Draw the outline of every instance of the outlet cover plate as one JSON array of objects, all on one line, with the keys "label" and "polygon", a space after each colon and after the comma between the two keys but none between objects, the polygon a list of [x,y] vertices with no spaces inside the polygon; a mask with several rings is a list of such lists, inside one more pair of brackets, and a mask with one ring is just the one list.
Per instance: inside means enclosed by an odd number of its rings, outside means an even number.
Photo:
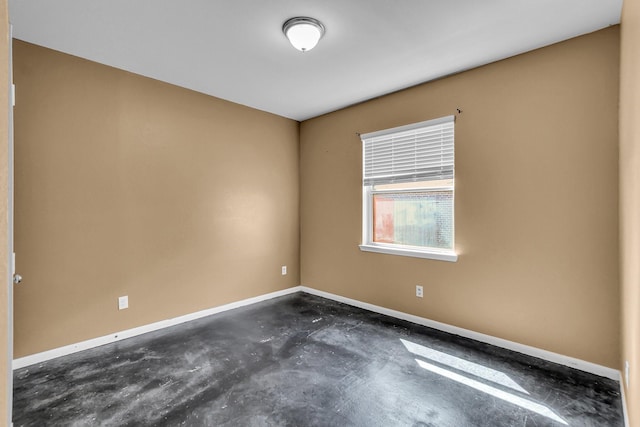
[{"label": "outlet cover plate", "polygon": [[422,298],[423,296],[423,286],[417,285],[416,288],[416,297]]},{"label": "outlet cover plate", "polygon": [[127,309],[128,307],[128,296],[122,296],[118,298],[118,309],[120,310]]}]

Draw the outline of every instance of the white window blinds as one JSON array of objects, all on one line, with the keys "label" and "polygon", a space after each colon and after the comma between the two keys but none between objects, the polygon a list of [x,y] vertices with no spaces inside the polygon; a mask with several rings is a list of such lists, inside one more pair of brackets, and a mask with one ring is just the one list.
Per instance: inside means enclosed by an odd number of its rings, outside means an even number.
[{"label": "white window blinds", "polygon": [[448,179],[452,179],[454,175],[454,116],[447,116],[442,118],[361,135],[364,146],[363,151],[363,182],[365,186],[380,184]]}]

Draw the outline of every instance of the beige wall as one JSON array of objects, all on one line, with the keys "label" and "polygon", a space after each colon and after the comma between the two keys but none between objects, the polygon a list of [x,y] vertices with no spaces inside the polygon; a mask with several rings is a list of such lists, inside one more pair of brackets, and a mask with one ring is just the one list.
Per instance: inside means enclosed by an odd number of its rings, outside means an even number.
[{"label": "beige wall", "polygon": [[[15,111],[16,172],[16,236],[17,268],[25,279],[15,292],[15,356],[19,357],[289,287],[299,285],[299,178],[298,126],[296,122],[18,41],[14,43],[15,80],[20,99]],[[117,311],[117,297],[128,294],[130,309]],[[288,276],[281,276],[281,264],[290,267]]]},{"label": "beige wall", "polygon": [[[608,29],[384,97],[301,123],[301,279],[303,285],[619,369],[618,206],[618,158],[619,26]],[[456,249],[460,255],[457,263],[361,252],[358,247],[361,239],[361,144],[356,132],[364,133],[453,114],[457,107],[464,111],[456,120]],[[424,299],[415,298],[415,285],[424,285]]]},{"label": "beige wall", "polygon": [[9,49],[8,12],[6,0],[0,0],[0,131],[0,243],[0,265],[0,314],[0,364],[1,368],[0,381],[0,426],[9,420],[11,396],[10,384],[9,379],[12,374],[9,353],[11,334],[10,328],[9,309],[10,300],[7,291],[9,284],[7,283],[8,273],[7,233],[8,179],[8,113]]},{"label": "beige wall", "polygon": [[631,426],[640,426],[640,2],[628,0],[624,2],[621,29],[621,74],[620,97],[620,219],[621,275],[622,349],[622,367],[627,360],[630,364],[630,383],[626,393]]}]

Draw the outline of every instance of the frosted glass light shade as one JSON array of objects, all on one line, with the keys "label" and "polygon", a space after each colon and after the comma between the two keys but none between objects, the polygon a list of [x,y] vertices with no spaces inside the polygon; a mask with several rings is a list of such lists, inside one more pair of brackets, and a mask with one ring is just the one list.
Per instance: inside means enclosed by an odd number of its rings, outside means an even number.
[{"label": "frosted glass light shade", "polygon": [[284,23],[283,28],[284,33],[294,47],[300,51],[305,52],[314,48],[324,34],[324,27],[318,20],[307,17],[298,17],[290,19]]}]

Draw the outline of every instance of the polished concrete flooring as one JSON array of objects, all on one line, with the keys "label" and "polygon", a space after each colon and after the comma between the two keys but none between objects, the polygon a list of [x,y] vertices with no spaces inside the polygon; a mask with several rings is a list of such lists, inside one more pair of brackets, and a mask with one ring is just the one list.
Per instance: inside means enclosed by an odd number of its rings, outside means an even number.
[{"label": "polished concrete flooring", "polygon": [[302,293],[297,293],[202,319],[18,370],[14,374],[14,425],[19,426],[435,426],[452,427],[477,426],[623,426],[618,382],[499,348]]}]

